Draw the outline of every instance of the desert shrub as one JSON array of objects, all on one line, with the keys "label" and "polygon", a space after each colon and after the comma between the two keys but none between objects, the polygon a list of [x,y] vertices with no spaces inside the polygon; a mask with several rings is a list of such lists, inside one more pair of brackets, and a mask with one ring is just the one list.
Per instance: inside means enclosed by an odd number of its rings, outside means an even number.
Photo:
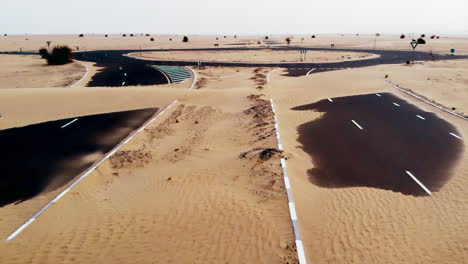
[{"label": "desert shrub", "polygon": [[222,37],[225,38],[227,38],[227,36]]},{"label": "desert shrub", "polygon": [[267,36],[265,36],[264,39],[267,40],[270,38]]},{"label": "desert shrub", "polygon": [[401,34],[400,37],[400,39],[404,39],[405,38],[405,34]]},{"label": "desert shrub", "polygon": [[126,34],[121,35],[124,37],[126,37]]},{"label": "desert shrub", "polygon": [[9,35],[5,34],[4,34],[5,37]]},{"label": "desert shrub", "polygon": [[150,38],[150,41],[154,41],[154,38]]},{"label": "desert shrub", "polygon": [[287,43],[287,45],[290,45],[291,39],[290,37],[286,38],[285,40]]},{"label": "desert shrub", "polygon": [[426,41],[422,38],[418,38],[417,43],[420,44],[426,44]]},{"label": "desert shrub", "polygon": [[409,65],[410,63],[409,59],[408,61],[407,59],[406,64]]},{"label": "desert shrub", "polygon": [[218,36],[217,38],[216,36],[216,40],[219,40]]},{"label": "desert shrub", "polygon": [[424,38],[425,36],[425,34],[421,34],[421,36],[419,37]]},{"label": "desert shrub", "polygon": [[437,36],[436,39],[439,39],[440,37],[441,36]]},{"label": "desert shrub", "polygon": [[55,46],[52,51],[52,52],[47,58],[48,64],[51,65],[60,65],[72,62],[73,61],[73,57],[72,50],[67,46]]},{"label": "desert shrub", "polygon": [[106,33],[105,37],[107,38],[108,36]]},{"label": "desert shrub", "polygon": [[316,38],[316,36],[314,35],[312,35],[311,38]]},{"label": "desert shrub", "polygon": [[260,45],[262,43],[259,41],[257,41],[257,44]]},{"label": "desert shrub", "polygon": [[84,37],[84,34],[79,34],[79,37]]},{"label": "desert shrub", "polygon": [[130,37],[134,37],[134,34],[130,34]]},{"label": "desert shrub", "polygon": [[234,39],[238,38],[237,37],[237,35],[234,35]]},{"label": "desert shrub", "polygon": [[169,41],[172,41],[172,38],[170,38]]},{"label": "desert shrub", "polygon": [[145,36],[150,36],[150,34],[145,34]]},{"label": "desert shrub", "polygon": [[39,48],[39,53],[41,57],[41,58],[46,59],[48,58],[49,54],[46,48],[41,48],[40,50]]},{"label": "desert shrub", "polygon": [[189,40],[187,36],[184,36],[183,39],[182,43],[183,42],[189,42]]},{"label": "desert shrub", "polygon": [[433,35],[429,38],[434,39],[435,37],[435,35]]}]

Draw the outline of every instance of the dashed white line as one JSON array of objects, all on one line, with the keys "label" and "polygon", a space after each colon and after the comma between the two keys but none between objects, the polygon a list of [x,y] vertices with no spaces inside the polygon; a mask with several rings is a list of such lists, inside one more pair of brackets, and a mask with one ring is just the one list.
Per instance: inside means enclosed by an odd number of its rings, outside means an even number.
[{"label": "dashed white line", "polygon": [[377,93],[375,95],[379,97],[381,97],[381,95]]},{"label": "dashed white line", "polygon": [[[288,204],[290,213],[290,217],[291,219],[294,232],[297,254],[298,254],[299,264],[306,264],[306,261],[304,249],[300,234],[296,211],[289,178],[287,171],[286,162],[285,158],[281,158],[280,161],[283,172],[283,176],[288,200]],[[271,105],[274,116],[273,116],[277,138],[278,143],[278,147],[281,151],[283,148],[280,138],[279,128],[276,116],[276,113],[274,104],[273,99],[270,99]]]},{"label": "dashed white line", "polygon": [[400,105],[396,103],[392,103],[396,106],[399,107]]},{"label": "dashed white line", "polygon": [[105,157],[92,167],[89,169],[66,189],[50,202],[31,218],[7,238],[6,241],[7,243],[13,239],[28,226],[34,221],[50,207],[54,204],[67,193],[75,186],[89,175],[99,166],[116,152],[124,145],[132,139],[153,122],[160,116],[176,103],[179,101],[175,100],[161,112],[149,121],[139,129],[123,142],[118,145],[109,153]]},{"label": "dashed white line", "polygon": [[448,133],[454,137],[458,138],[459,139],[463,139],[461,137],[453,133]]},{"label": "dashed white line", "polygon": [[334,101],[330,98],[328,98],[328,101],[332,102]]},{"label": "dashed white line", "polygon": [[432,195],[431,191],[418,180],[411,172],[407,171],[405,172],[421,187],[424,191],[430,195]]},{"label": "dashed white line", "polygon": [[66,124],[61,127],[62,128],[64,128],[68,126],[78,120],[78,118],[75,118],[75,119]]},{"label": "dashed white line", "polygon": [[123,80],[122,86],[124,86],[126,82],[124,81]]},{"label": "dashed white line", "polygon": [[363,129],[355,120],[351,120],[358,128],[362,130]]},{"label": "dashed white line", "polygon": [[425,118],[419,115],[416,115],[417,117],[423,120],[425,120]]},{"label": "dashed white line", "polygon": [[124,73],[124,76],[127,76],[127,73]]}]

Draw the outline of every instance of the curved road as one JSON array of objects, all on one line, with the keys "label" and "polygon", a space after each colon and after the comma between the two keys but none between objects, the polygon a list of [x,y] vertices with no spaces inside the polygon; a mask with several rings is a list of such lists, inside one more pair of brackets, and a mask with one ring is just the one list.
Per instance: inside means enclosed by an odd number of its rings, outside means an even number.
[{"label": "curved road", "polygon": [[[261,50],[267,48],[205,48],[203,49],[152,49],[136,50],[132,49],[126,50],[108,50],[88,51],[75,53],[75,59],[83,61],[95,62],[100,67],[105,67],[93,77],[88,86],[115,86],[138,85],[150,85],[168,83],[162,74],[148,65],[166,65],[189,66],[196,66],[198,62],[190,61],[142,60],[126,56],[127,53],[142,52],[175,51],[217,51],[240,50]],[[352,68],[365,67],[383,64],[400,64],[412,59],[412,51],[382,50],[356,49],[339,49],[317,48],[291,47],[274,47],[267,49],[276,50],[306,50],[329,51],[364,52],[380,55],[378,58],[350,61],[331,63],[250,63],[228,62],[202,62],[204,66],[258,67],[283,67],[302,71],[296,72],[289,72],[293,75],[304,75],[311,69],[315,69],[311,74],[319,72],[327,71],[344,68]],[[415,60],[421,61],[440,60],[464,59],[468,58],[468,56],[446,56],[417,51],[415,53]]]}]

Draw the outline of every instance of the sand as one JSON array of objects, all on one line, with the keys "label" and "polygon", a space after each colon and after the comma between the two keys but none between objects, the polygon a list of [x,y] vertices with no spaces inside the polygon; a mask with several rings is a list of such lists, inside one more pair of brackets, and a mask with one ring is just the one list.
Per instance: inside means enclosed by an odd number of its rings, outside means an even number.
[{"label": "sand", "polygon": [[74,62],[66,65],[47,65],[46,60],[42,59],[36,55],[0,55],[0,89],[7,88],[29,88],[52,87],[66,87],[72,85],[82,77],[86,71],[84,67],[78,63]]},{"label": "sand", "polygon": [[[456,126],[465,139],[468,135],[468,126],[466,121],[437,110],[433,107],[412,98],[383,83],[385,73],[405,71],[405,66],[393,65],[316,74],[306,77],[293,78],[280,76],[281,70],[272,74],[268,92],[275,100],[277,106],[282,139],[288,161],[288,167],[307,259],[311,263],[419,263],[430,262],[459,263],[464,261],[468,255],[466,248],[467,210],[466,194],[463,187],[468,183],[468,156],[465,152],[450,173],[451,180],[439,191],[428,197],[416,197],[379,189],[358,187],[330,189],[317,187],[309,182],[307,171],[314,167],[313,160],[301,148],[297,141],[298,136],[296,128],[303,123],[319,118],[321,114],[308,111],[292,111],[293,107],[318,101],[326,98],[380,92],[390,92],[412,103],[426,111],[434,112]],[[461,80],[456,86],[438,86],[441,92],[451,92],[453,88],[466,91],[467,83]],[[437,74],[451,74],[453,68],[445,70],[440,69]],[[414,83],[421,87],[424,85],[422,80]],[[421,71],[425,71],[429,67],[421,66]]]},{"label": "sand", "polygon": [[[440,190],[429,197],[416,197],[379,189],[362,187],[327,189],[310,184],[306,171],[314,167],[313,158],[301,149],[296,128],[300,125],[320,117],[319,113],[290,110],[294,107],[331,97],[381,92],[390,92],[426,111],[431,111],[456,126],[464,139],[468,138],[468,126],[465,121],[437,110],[384,84],[384,80],[390,80],[447,106],[466,111],[466,61],[426,62],[414,66],[388,65],[329,72],[300,77],[286,77],[279,68],[267,77],[273,68],[239,68],[209,67],[198,69],[199,82],[193,90],[163,86],[108,88],[89,88],[84,86],[97,68],[86,62],[89,74],[73,88],[59,89],[43,84],[42,88],[16,88],[10,79],[0,93],[0,129],[8,128],[74,116],[153,107],[163,108],[178,98],[178,103],[113,156],[42,215],[10,243],[0,242],[0,263],[87,263],[99,261],[118,263],[296,263],[293,234],[279,162],[280,155],[287,158],[287,164],[308,263],[460,263],[468,258],[466,246],[468,210],[465,187],[468,183],[468,155],[464,152],[450,174],[451,180]],[[149,48],[212,47],[216,37],[190,37],[191,43],[180,43],[180,36],[172,36],[175,41],[158,40],[150,43],[145,36],[124,39],[119,36],[58,36],[51,36],[16,36],[0,37],[0,50],[14,50],[19,47],[35,49],[48,39],[58,44],[79,45],[83,49]],[[0,208],[0,236],[5,238],[63,190],[65,186],[21,203]],[[332,41],[339,47],[373,47],[373,36],[359,36],[317,35],[316,40],[294,37],[292,45],[325,46]],[[263,101],[248,95],[263,94],[262,98],[275,100],[284,151],[264,161],[260,157],[264,149],[277,147],[271,124],[271,114]],[[407,49],[404,42],[389,35],[377,40],[377,47]],[[433,48],[443,52],[446,45],[453,45],[462,52],[467,39],[443,39]],[[220,45],[244,41],[255,47],[259,36],[219,38]],[[49,75],[38,74],[38,82],[46,83]],[[15,60],[20,69],[32,61]],[[104,153],[96,153],[90,156],[99,157]],[[271,38],[281,40],[283,35]]]},{"label": "sand", "polygon": [[138,58],[157,60],[166,60],[183,61],[188,59],[191,61],[214,62],[252,62],[261,63],[284,62],[304,62],[323,63],[378,58],[379,55],[367,53],[353,52],[325,51],[309,51],[306,55],[299,53],[299,51],[286,50],[274,51],[267,49],[263,50],[233,51],[179,51],[157,52],[143,52],[140,57],[140,53],[133,53],[132,56]]}]

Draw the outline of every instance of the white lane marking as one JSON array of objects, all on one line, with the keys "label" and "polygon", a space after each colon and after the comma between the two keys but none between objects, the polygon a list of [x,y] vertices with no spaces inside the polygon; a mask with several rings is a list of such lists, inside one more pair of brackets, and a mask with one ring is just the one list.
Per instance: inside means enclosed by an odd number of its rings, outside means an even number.
[{"label": "white lane marking", "polygon": [[272,70],[267,74],[267,79],[266,77],[268,83],[269,81],[270,83],[270,75],[276,70],[280,68],[276,68]]},{"label": "white lane marking", "polygon": [[289,202],[289,206],[291,218],[293,220],[297,220],[297,216],[294,203],[293,202]]},{"label": "white lane marking", "polygon": [[299,259],[299,263],[302,264],[306,264],[306,260],[305,255],[303,244],[301,240],[296,240],[296,248],[298,255]]},{"label": "white lane marking", "polygon": [[379,97],[381,97],[381,95],[377,93],[375,95]]},{"label": "white lane marking", "polygon": [[78,120],[78,118],[75,118],[75,119],[66,124],[61,127],[62,128],[64,128],[68,126]]},{"label": "white lane marking", "polygon": [[432,195],[431,191],[418,180],[411,172],[407,171],[406,172],[419,186],[420,184],[420,186],[424,191],[430,195]]},{"label": "white lane marking", "polygon": [[189,67],[187,67],[192,73],[194,78],[193,81],[193,82],[190,88],[189,89],[189,90],[193,89],[197,81],[198,76],[197,75],[196,71]]},{"label": "white lane marking", "polygon": [[15,237],[34,221],[50,207],[54,204],[67,193],[75,186],[89,175],[98,167],[105,161],[118,151],[120,148],[132,139],[153,122],[176,103],[179,101],[175,100],[161,112],[149,121],[139,129],[123,142],[118,145],[109,153],[101,160],[89,169],[66,189],[50,202],[31,218],[19,228],[8,237],[5,241],[8,242],[15,238]]},{"label": "white lane marking", "polygon": [[317,68],[313,68],[305,74],[307,75],[305,76],[308,76],[311,72],[315,70]]},{"label": "white lane marking", "polygon": [[79,63],[80,64],[85,67],[85,73],[80,79],[70,86],[71,87],[73,87],[79,83],[86,77],[88,73],[88,69],[86,65],[78,61],[74,60],[74,61]]},{"label": "white lane marking", "polygon": [[459,139],[463,139],[461,137],[453,133],[448,133],[454,137],[458,138]]},{"label": "white lane marking", "polygon": [[124,86],[126,82],[124,81],[123,80],[122,86]]},{"label": "white lane marking", "polygon": [[416,115],[417,117],[423,120],[425,120],[425,118],[419,115]]},{"label": "white lane marking", "polygon": [[124,73],[124,76],[127,76],[127,73]]},{"label": "white lane marking", "polygon": [[[287,171],[286,161],[285,158],[281,158],[280,161],[283,172],[283,176],[285,185],[290,213],[290,217],[292,222],[295,238],[296,246],[299,262],[299,264],[306,264],[305,254],[302,241],[300,237],[300,233],[299,228],[297,221],[297,214],[295,208],[289,177]],[[270,99],[273,114],[275,127],[278,143],[278,147],[281,151],[283,148],[280,142],[280,137],[279,128],[276,115],[275,107],[273,99]]]},{"label": "white lane marking", "polygon": [[328,101],[332,102],[334,101],[330,98],[328,98]]},{"label": "white lane marking", "polygon": [[363,129],[355,120],[351,120],[358,128],[362,130]]},{"label": "white lane marking", "polygon": [[393,103],[394,105],[399,107],[400,105],[396,103]]},{"label": "white lane marking", "polygon": [[468,118],[458,114],[445,109],[417,95],[391,83],[387,81],[384,81],[386,84],[391,86],[399,90],[416,98],[439,109],[448,113],[456,116],[465,120],[468,120]]}]

